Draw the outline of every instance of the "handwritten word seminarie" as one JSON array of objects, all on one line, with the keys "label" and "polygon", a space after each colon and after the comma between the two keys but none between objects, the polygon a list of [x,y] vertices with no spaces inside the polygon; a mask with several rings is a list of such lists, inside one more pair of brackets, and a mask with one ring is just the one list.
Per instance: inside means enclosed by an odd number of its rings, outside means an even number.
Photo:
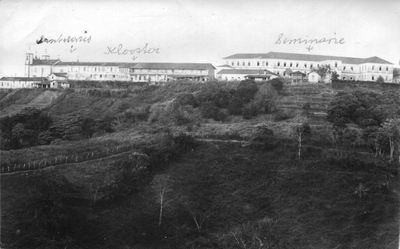
[{"label": "handwritten word seminarie", "polygon": [[[108,51],[106,52],[104,52],[104,54],[108,54],[125,55],[131,55],[143,53],[143,54],[147,54],[159,53],[159,48],[148,48],[148,44],[147,42],[143,48],[125,49],[123,49],[123,45],[121,44],[120,44],[117,46],[113,47],[107,46]],[[137,57],[135,56],[133,56],[133,60],[137,59]]]},{"label": "handwritten word seminarie", "polygon": [[275,43],[275,45],[283,44],[281,45],[288,44],[308,44],[310,45],[306,48],[309,52],[312,49],[311,44],[319,44],[324,43],[331,44],[343,44],[345,43],[344,38],[339,39],[335,38],[331,38],[309,39],[304,39],[300,38],[292,39],[284,38],[283,40],[283,33],[281,33]]}]

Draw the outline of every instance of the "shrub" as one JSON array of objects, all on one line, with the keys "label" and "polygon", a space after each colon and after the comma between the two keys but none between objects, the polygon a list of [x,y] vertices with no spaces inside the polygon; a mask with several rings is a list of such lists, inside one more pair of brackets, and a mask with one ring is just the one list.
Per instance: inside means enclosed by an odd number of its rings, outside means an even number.
[{"label": "shrub", "polygon": [[180,133],[180,134],[174,137],[173,138],[173,142],[175,143],[176,149],[180,152],[185,152],[191,150],[196,147],[198,146],[198,144],[195,138],[189,135],[182,133]]},{"label": "shrub", "polygon": [[283,81],[279,78],[275,78],[269,81],[274,89],[280,94],[281,93],[282,93],[284,86]]},{"label": "shrub", "polygon": [[126,102],[122,102],[117,108],[117,112],[119,112],[119,113],[124,111],[128,109],[130,106],[130,104]]},{"label": "shrub", "polygon": [[115,131],[112,125],[115,119],[116,118],[106,115],[101,119],[96,121],[96,131],[106,132],[107,133],[111,133]]},{"label": "shrub", "polygon": [[243,80],[238,87],[235,92],[235,97],[238,98],[245,104],[251,101],[258,90],[258,88],[254,81],[250,80]]},{"label": "shrub", "polygon": [[242,114],[243,112],[242,107],[243,109],[244,104],[242,100],[241,99],[237,97],[233,97],[230,102],[228,108],[228,110],[229,114],[236,115]]},{"label": "shrub", "polygon": [[206,102],[212,102],[219,108],[224,108],[228,107],[231,96],[230,92],[226,89],[221,86],[220,83],[211,82],[207,82],[202,87],[200,92],[198,92],[195,96],[196,102],[199,106]]},{"label": "shrub", "polygon": [[267,140],[271,140],[274,135],[273,131],[266,126],[267,125],[261,124],[263,125],[256,126],[256,130],[254,134],[253,135],[253,139],[251,140],[258,142],[266,142]]},{"label": "shrub", "polygon": [[376,81],[378,83],[385,83],[385,81],[383,77],[381,76],[379,76]]},{"label": "shrub", "polygon": [[276,122],[286,120],[291,118],[290,115],[284,112],[277,112],[274,116],[274,121],[278,121]]},{"label": "shrub", "polygon": [[250,103],[250,104],[243,108],[243,119],[252,119],[250,118],[254,117],[258,115],[258,109],[255,104]]},{"label": "shrub", "polygon": [[175,99],[173,103],[174,105],[179,106],[184,106],[189,105],[195,108],[197,107],[197,104],[195,99],[193,95],[189,93],[180,93]]},{"label": "shrub", "polygon": [[200,106],[200,111],[203,118],[207,118],[208,119],[210,118],[216,121],[223,121],[226,119],[227,115],[218,108],[217,107],[214,102],[209,101],[204,103]]}]

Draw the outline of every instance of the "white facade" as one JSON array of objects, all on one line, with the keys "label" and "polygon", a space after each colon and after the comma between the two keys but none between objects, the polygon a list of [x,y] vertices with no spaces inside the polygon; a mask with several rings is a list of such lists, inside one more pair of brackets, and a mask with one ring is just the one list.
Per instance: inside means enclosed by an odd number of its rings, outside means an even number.
[{"label": "white facade", "polygon": [[315,72],[312,72],[308,74],[308,82],[311,83],[317,83],[319,82],[321,78],[319,74]]},{"label": "white facade", "polygon": [[129,68],[120,67],[114,63],[104,63],[66,62],[61,62],[53,66],[53,72],[62,73],[67,73],[68,79],[73,80],[85,80],[108,81],[131,81],[129,74]]},{"label": "white facade", "polygon": [[392,82],[393,74],[393,64],[377,57],[364,58],[358,58],[331,56],[320,55],[298,54],[271,52],[264,54],[235,54],[224,58],[226,64],[236,69],[257,69],[259,70],[266,69],[280,76],[287,77],[285,70],[299,71],[307,74],[311,72],[314,67],[315,70],[318,66],[329,65],[332,71],[336,71],[339,75],[341,80],[375,81],[377,80],[379,76],[382,76],[385,82],[390,83]]},{"label": "white facade", "polygon": [[223,81],[241,81],[247,79],[252,79],[261,81],[264,80],[269,80],[280,76],[271,72],[267,70],[247,69],[221,69],[217,74],[217,79]]},{"label": "white facade", "polygon": [[18,77],[4,77],[0,79],[0,88],[5,89],[9,89],[28,88],[34,88],[36,87],[35,83],[39,83],[43,81],[45,79],[43,78],[36,78]]},{"label": "white facade", "polygon": [[139,82],[164,82],[183,79],[187,80],[200,81],[207,81],[215,78],[215,68],[211,64],[205,63],[138,63],[131,68],[130,69],[130,74],[132,81]]},{"label": "white facade", "polygon": [[46,76],[53,74],[65,73],[68,80],[99,81],[123,81],[146,82],[163,82],[172,80],[187,79],[198,81],[206,81],[215,78],[215,69],[210,63],[124,63],[102,62],[62,62],[59,60],[51,60],[47,57],[41,60],[36,58],[32,59],[32,54],[27,54],[25,63],[26,73],[35,77]]}]

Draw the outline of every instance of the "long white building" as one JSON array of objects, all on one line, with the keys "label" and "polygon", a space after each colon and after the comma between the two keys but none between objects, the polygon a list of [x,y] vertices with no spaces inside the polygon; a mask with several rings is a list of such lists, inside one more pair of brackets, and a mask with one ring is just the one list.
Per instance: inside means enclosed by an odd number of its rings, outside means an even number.
[{"label": "long white building", "polygon": [[[393,64],[376,56],[367,58],[359,58],[321,55],[303,54],[274,52],[270,52],[268,53],[239,53],[223,58],[226,64],[235,69],[269,70],[269,71],[278,75],[287,77],[288,69],[301,72],[307,74],[311,72],[313,68],[324,65],[330,65],[331,71],[336,71],[339,75],[341,80],[370,81],[376,81],[381,75],[386,83],[392,83],[393,77]],[[224,78],[224,75],[219,74],[219,78]],[[228,69],[223,71],[227,73]]]},{"label": "long white building", "polygon": [[65,73],[68,80],[123,81],[146,82],[162,82],[181,79],[188,79],[196,81],[207,81],[215,78],[215,67],[209,63],[143,63],[139,62],[135,63],[111,62],[63,62],[59,59],[53,60],[46,56],[40,58],[34,58],[33,55],[28,53],[25,60],[25,77],[46,77],[54,73]]}]

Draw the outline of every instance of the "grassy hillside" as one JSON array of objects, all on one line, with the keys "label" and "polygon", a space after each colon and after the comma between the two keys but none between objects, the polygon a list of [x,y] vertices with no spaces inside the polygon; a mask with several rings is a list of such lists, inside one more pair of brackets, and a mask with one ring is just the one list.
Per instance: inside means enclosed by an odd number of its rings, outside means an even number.
[{"label": "grassy hillside", "polygon": [[[140,184],[140,191],[135,191],[123,198],[110,201],[99,198],[104,192],[97,192],[99,201],[93,202],[96,189],[114,174],[116,166],[122,158],[113,158],[63,167],[48,171],[2,177],[2,203],[2,242],[10,248],[43,248],[50,243],[57,248],[63,246],[75,246],[86,248],[294,248],[398,248],[399,182],[387,181],[387,168],[372,157],[360,158],[355,155],[349,159],[337,160],[325,150],[308,148],[303,161],[296,160],[296,147],[276,141],[273,149],[260,145],[244,147],[234,143],[206,142],[185,152],[173,162],[149,173]],[[159,203],[150,181],[154,175],[170,175],[171,187],[165,198],[172,201],[165,207],[162,226],[158,225]],[[51,201],[54,211],[43,211],[50,222],[55,222],[58,226],[52,226],[37,218],[37,213],[42,210],[40,199]],[[55,184],[54,194],[40,192]],[[44,226],[49,236],[39,233]],[[56,218],[56,214],[65,216],[65,220]]]},{"label": "grassy hillside", "polygon": [[[117,84],[95,84],[91,87],[64,90],[26,89],[0,92],[2,149],[0,167],[8,169],[1,176],[1,247],[8,248],[267,248],[398,248],[399,243],[400,185],[398,179],[398,161],[388,161],[390,147],[380,125],[392,114],[399,112],[397,94],[384,92],[336,92],[327,85],[284,85],[277,81],[257,83],[246,81],[198,84],[181,82],[162,86],[134,85],[120,89]],[[10,173],[9,169],[39,162],[43,163],[41,169]]]}]

